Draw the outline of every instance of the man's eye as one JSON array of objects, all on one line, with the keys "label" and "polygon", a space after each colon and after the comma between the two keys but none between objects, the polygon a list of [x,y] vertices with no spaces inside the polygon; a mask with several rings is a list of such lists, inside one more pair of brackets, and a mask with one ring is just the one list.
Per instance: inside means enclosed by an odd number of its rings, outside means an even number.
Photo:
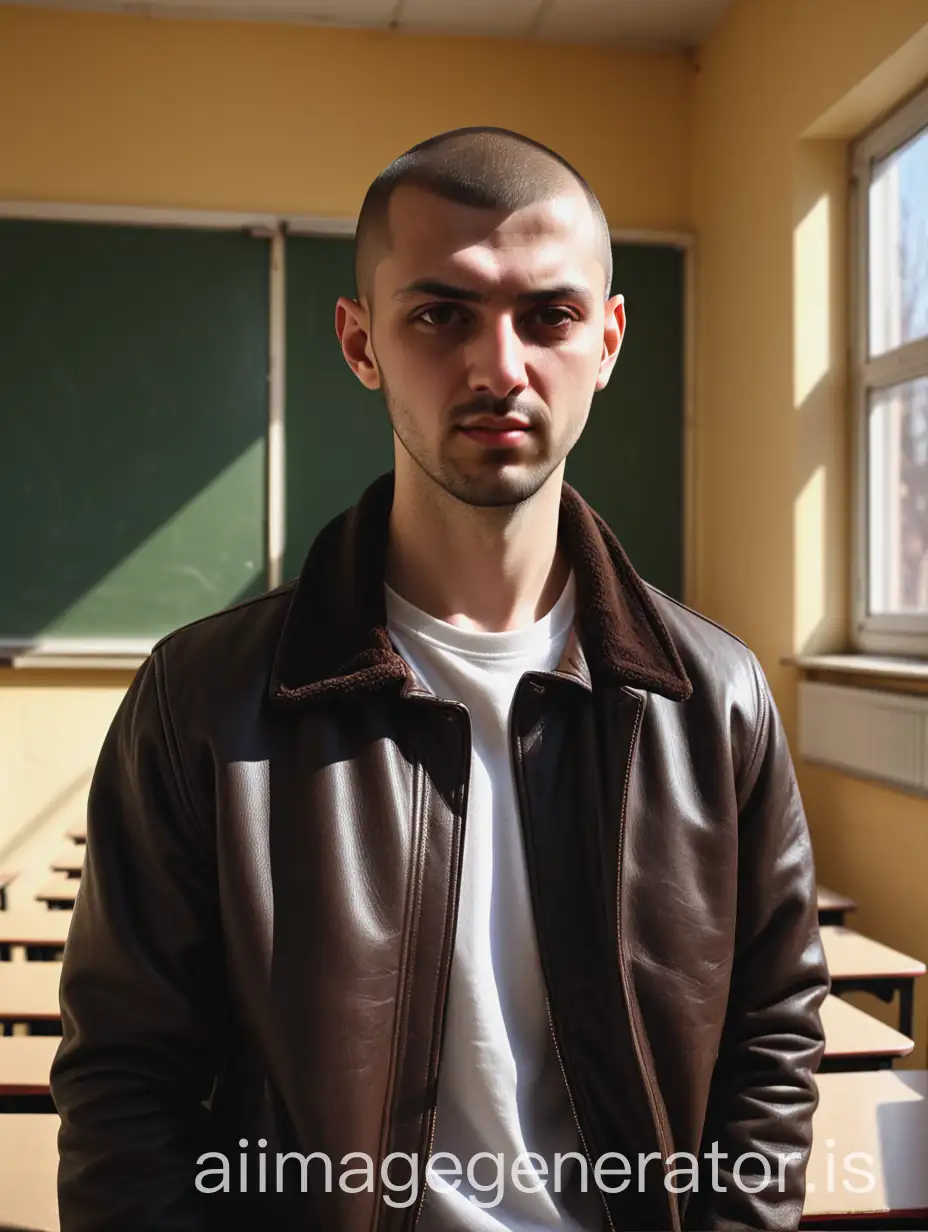
[{"label": "man's eye", "polygon": [[572,322],[576,319],[569,310],[561,307],[544,307],[536,310],[532,315],[536,323],[544,327],[560,327]]},{"label": "man's eye", "polygon": [[416,319],[434,327],[441,327],[460,323],[461,317],[461,310],[454,304],[437,304],[429,307],[418,313]]}]

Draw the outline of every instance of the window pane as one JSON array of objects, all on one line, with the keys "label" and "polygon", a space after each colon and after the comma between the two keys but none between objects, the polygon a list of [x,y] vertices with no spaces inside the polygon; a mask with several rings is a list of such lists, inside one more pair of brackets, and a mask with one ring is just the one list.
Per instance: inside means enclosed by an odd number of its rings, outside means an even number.
[{"label": "window pane", "polygon": [[873,613],[928,613],[928,376],[875,392],[871,395],[869,419],[869,575],[870,609]]},{"label": "window pane", "polygon": [[928,129],[923,131],[887,158],[873,165],[869,197],[869,334],[871,355],[881,354],[902,344],[928,335]]}]

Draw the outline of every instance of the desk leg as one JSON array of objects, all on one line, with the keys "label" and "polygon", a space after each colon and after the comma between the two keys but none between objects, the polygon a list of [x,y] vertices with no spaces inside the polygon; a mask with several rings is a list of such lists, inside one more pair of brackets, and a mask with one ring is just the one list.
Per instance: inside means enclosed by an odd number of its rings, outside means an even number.
[{"label": "desk leg", "polygon": [[25,949],[26,960],[30,962],[47,961],[61,961],[63,958],[63,949],[59,947],[41,945],[37,946],[27,946]]},{"label": "desk leg", "polygon": [[859,977],[833,980],[832,992],[839,997],[850,991],[863,991],[876,996],[887,1004],[891,1004],[898,993],[899,997],[899,1030],[910,1038],[912,1037],[914,1011],[914,977],[895,977],[877,978]]},{"label": "desk leg", "polygon": [[838,1057],[824,1057],[820,1064],[818,1072],[823,1074],[842,1072],[861,1072],[892,1068],[893,1057],[881,1055],[864,1055],[862,1056]]},{"label": "desk leg", "polygon": [[[30,1022],[29,1027],[29,1035],[54,1036],[61,1037],[63,1033],[62,1019],[54,1019],[38,1020]],[[0,1225],[0,1232],[2,1232],[2,1225]]]},{"label": "desk leg", "polygon": [[[0,1115],[31,1113],[38,1113],[47,1114],[57,1112],[54,1103],[50,1095],[26,1095],[22,1096],[10,1096],[0,1097]],[[10,1225],[3,1224],[0,1228],[6,1228]]]},{"label": "desk leg", "polygon": [[899,990],[900,999],[899,1026],[900,1031],[911,1039],[913,1035],[914,1007],[914,979],[908,979],[900,983]]},{"label": "desk leg", "polygon": [[845,913],[843,909],[825,909],[818,912],[818,921],[820,926],[838,926],[843,927],[845,923]]}]

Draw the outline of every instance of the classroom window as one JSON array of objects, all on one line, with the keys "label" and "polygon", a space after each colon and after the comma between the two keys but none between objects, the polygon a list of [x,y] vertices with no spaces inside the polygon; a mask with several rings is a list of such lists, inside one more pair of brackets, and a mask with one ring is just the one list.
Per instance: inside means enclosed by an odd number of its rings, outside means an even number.
[{"label": "classroom window", "polygon": [[852,264],[854,279],[853,379],[857,443],[854,631],[858,650],[928,657],[928,88],[857,143],[854,159],[854,214]]}]

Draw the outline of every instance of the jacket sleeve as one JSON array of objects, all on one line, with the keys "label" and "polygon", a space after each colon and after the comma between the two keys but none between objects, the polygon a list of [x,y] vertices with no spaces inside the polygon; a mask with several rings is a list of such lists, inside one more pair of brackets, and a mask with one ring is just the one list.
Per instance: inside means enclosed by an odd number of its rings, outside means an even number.
[{"label": "jacket sleeve", "polygon": [[[808,829],[782,724],[760,666],[752,656],[757,701],[753,746],[739,788],[739,843],[736,939],[727,1014],[711,1088],[700,1159],[699,1190],[691,1194],[684,1217],[686,1229],[797,1229],[804,1204],[806,1167],[812,1139],[812,1117],[818,1103],[815,1075],[825,1048],[819,1009],[830,987],[818,924],[816,881]],[[719,1158],[705,1162],[713,1149]]]},{"label": "jacket sleeve", "polygon": [[163,661],[157,648],[139,671],[117,711],[99,755],[89,794],[86,860],[64,956],[60,989],[63,1037],[51,1070],[51,1091],[60,1116],[58,1188],[61,1232],[198,1232],[206,1226],[195,1181],[209,1118],[204,1101],[210,1095],[225,1030],[223,978],[214,848],[209,826],[197,816],[166,703]]}]

